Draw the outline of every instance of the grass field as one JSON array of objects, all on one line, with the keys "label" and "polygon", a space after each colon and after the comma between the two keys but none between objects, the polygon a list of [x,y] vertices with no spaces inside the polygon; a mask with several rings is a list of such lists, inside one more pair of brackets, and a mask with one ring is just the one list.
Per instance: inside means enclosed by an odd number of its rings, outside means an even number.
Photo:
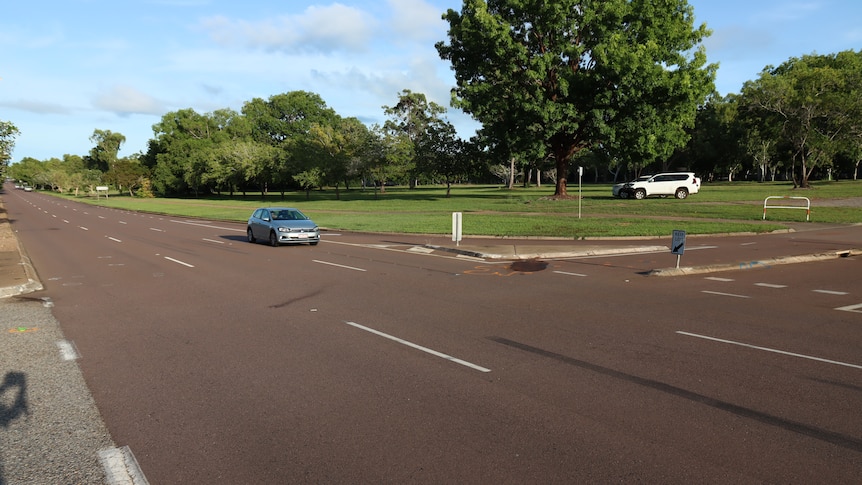
[{"label": "grass field", "polygon": [[[285,205],[299,208],[325,229],[426,234],[451,234],[451,212],[463,212],[463,235],[480,236],[582,238],[613,237],[664,236],[678,228],[690,234],[707,234],[737,232],[766,232],[784,229],[789,222],[805,222],[805,210],[769,209],[766,222],[762,220],[764,199],[768,196],[808,197],[811,201],[811,222],[862,223],[862,181],[818,182],[813,189],[795,190],[787,183],[705,183],[700,192],[684,200],[669,198],[654,198],[643,200],[623,200],[612,198],[610,184],[589,184],[583,186],[580,200],[552,200],[553,186],[508,189],[497,186],[454,186],[448,199],[445,195],[445,187],[429,186],[416,188],[388,187],[383,194],[371,189],[342,190],[338,199],[334,190],[313,191],[307,199],[305,192],[271,193],[264,197],[259,194],[194,198],[172,198],[140,199],[113,193],[109,198],[79,197],[74,199],[114,208],[231,221],[244,221],[254,208],[264,205]],[[578,196],[578,185],[569,185],[569,195]],[[793,202],[788,200],[769,203]]]}]

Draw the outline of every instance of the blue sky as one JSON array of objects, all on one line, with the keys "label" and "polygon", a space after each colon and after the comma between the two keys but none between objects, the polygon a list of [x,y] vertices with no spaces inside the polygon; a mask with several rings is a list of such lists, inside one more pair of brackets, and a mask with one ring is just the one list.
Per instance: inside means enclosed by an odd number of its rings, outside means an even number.
[{"label": "blue sky", "polygon": [[[455,82],[448,64],[439,59],[433,44],[446,38],[447,25],[440,16],[447,9],[461,10],[460,0],[348,0],[332,1],[218,0],[25,0],[5,2],[0,19],[0,120],[13,122],[20,131],[12,161],[28,156],[43,160],[68,154],[86,155],[93,144],[89,139],[95,129],[118,131],[127,137],[121,156],[145,151],[154,125],[167,113],[189,107],[203,114],[221,108],[241,109],[243,102],[300,89],[317,93],[341,115],[356,117],[369,124],[384,121],[382,105],[394,105],[401,89],[424,93],[430,100],[449,107],[449,91]],[[705,43],[709,60],[720,64],[716,84],[721,95],[739,91],[745,81],[753,79],[767,65],[777,65],[791,57],[812,53],[827,54],[862,47],[862,3],[857,0],[690,0],[698,24],[705,22],[714,33]],[[477,126],[465,115],[450,107],[448,117],[465,136]]]}]

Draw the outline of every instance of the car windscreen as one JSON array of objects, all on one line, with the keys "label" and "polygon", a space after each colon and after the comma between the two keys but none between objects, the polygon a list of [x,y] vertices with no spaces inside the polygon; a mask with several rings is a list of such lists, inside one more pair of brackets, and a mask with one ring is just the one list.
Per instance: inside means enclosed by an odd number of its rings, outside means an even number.
[{"label": "car windscreen", "polygon": [[278,211],[273,211],[272,216],[273,220],[302,220],[306,219],[304,215],[300,212],[296,210],[280,210]]}]

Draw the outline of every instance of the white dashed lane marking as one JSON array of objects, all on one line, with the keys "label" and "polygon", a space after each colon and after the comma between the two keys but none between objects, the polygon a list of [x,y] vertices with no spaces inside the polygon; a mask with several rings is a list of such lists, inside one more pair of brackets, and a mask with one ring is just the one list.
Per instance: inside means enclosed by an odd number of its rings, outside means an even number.
[{"label": "white dashed lane marking", "polygon": [[701,335],[677,330],[677,334],[688,336],[711,341],[734,345],[751,349],[773,353],[800,358],[858,369],[862,369],[862,365],[853,364],[801,354],[748,344],[740,342]]},{"label": "white dashed lane marking", "polygon": [[817,293],[830,295],[843,296],[848,294],[847,292],[839,291],[826,290],[818,289],[814,289],[816,290],[812,290],[812,291]]},{"label": "white dashed lane marking", "polygon": [[755,285],[757,286],[771,288],[778,289],[785,288],[788,286],[786,285],[777,284],[765,283],[756,283]]}]

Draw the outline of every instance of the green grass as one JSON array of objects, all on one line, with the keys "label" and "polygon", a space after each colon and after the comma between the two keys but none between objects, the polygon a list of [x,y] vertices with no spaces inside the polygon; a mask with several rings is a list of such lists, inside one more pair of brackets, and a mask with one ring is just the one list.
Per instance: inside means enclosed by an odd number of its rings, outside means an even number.
[{"label": "green grass", "polygon": [[[445,188],[437,186],[415,188],[390,187],[382,194],[371,189],[342,191],[338,199],[334,190],[314,191],[307,198],[305,192],[288,192],[283,199],[278,192],[262,198],[260,194],[209,197],[193,199],[139,199],[117,194],[107,198],[80,197],[74,199],[114,208],[219,220],[244,221],[254,208],[264,205],[283,205],[294,206],[307,213],[322,227],[335,230],[429,234],[450,234],[452,212],[463,212],[463,231],[467,236],[546,237],[569,238],[667,236],[675,229],[685,230],[690,234],[707,234],[737,232],[768,232],[786,228],[786,222],[805,222],[805,210],[769,209],[767,222],[762,221],[764,198],[768,196],[803,196],[811,199],[811,222],[854,223],[862,222],[862,207],[835,206],[834,200],[862,197],[862,182],[819,182],[813,189],[795,190],[787,183],[723,183],[705,184],[699,193],[684,200],[669,198],[653,198],[639,201],[614,199],[610,195],[611,184],[590,184],[582,187],[582,200],[552,200],[553,186],[507,189],[496,186],[455,186],[449,199],[445,195]],[[579,187],[570,185],[568,194],[577,196]]]}]

